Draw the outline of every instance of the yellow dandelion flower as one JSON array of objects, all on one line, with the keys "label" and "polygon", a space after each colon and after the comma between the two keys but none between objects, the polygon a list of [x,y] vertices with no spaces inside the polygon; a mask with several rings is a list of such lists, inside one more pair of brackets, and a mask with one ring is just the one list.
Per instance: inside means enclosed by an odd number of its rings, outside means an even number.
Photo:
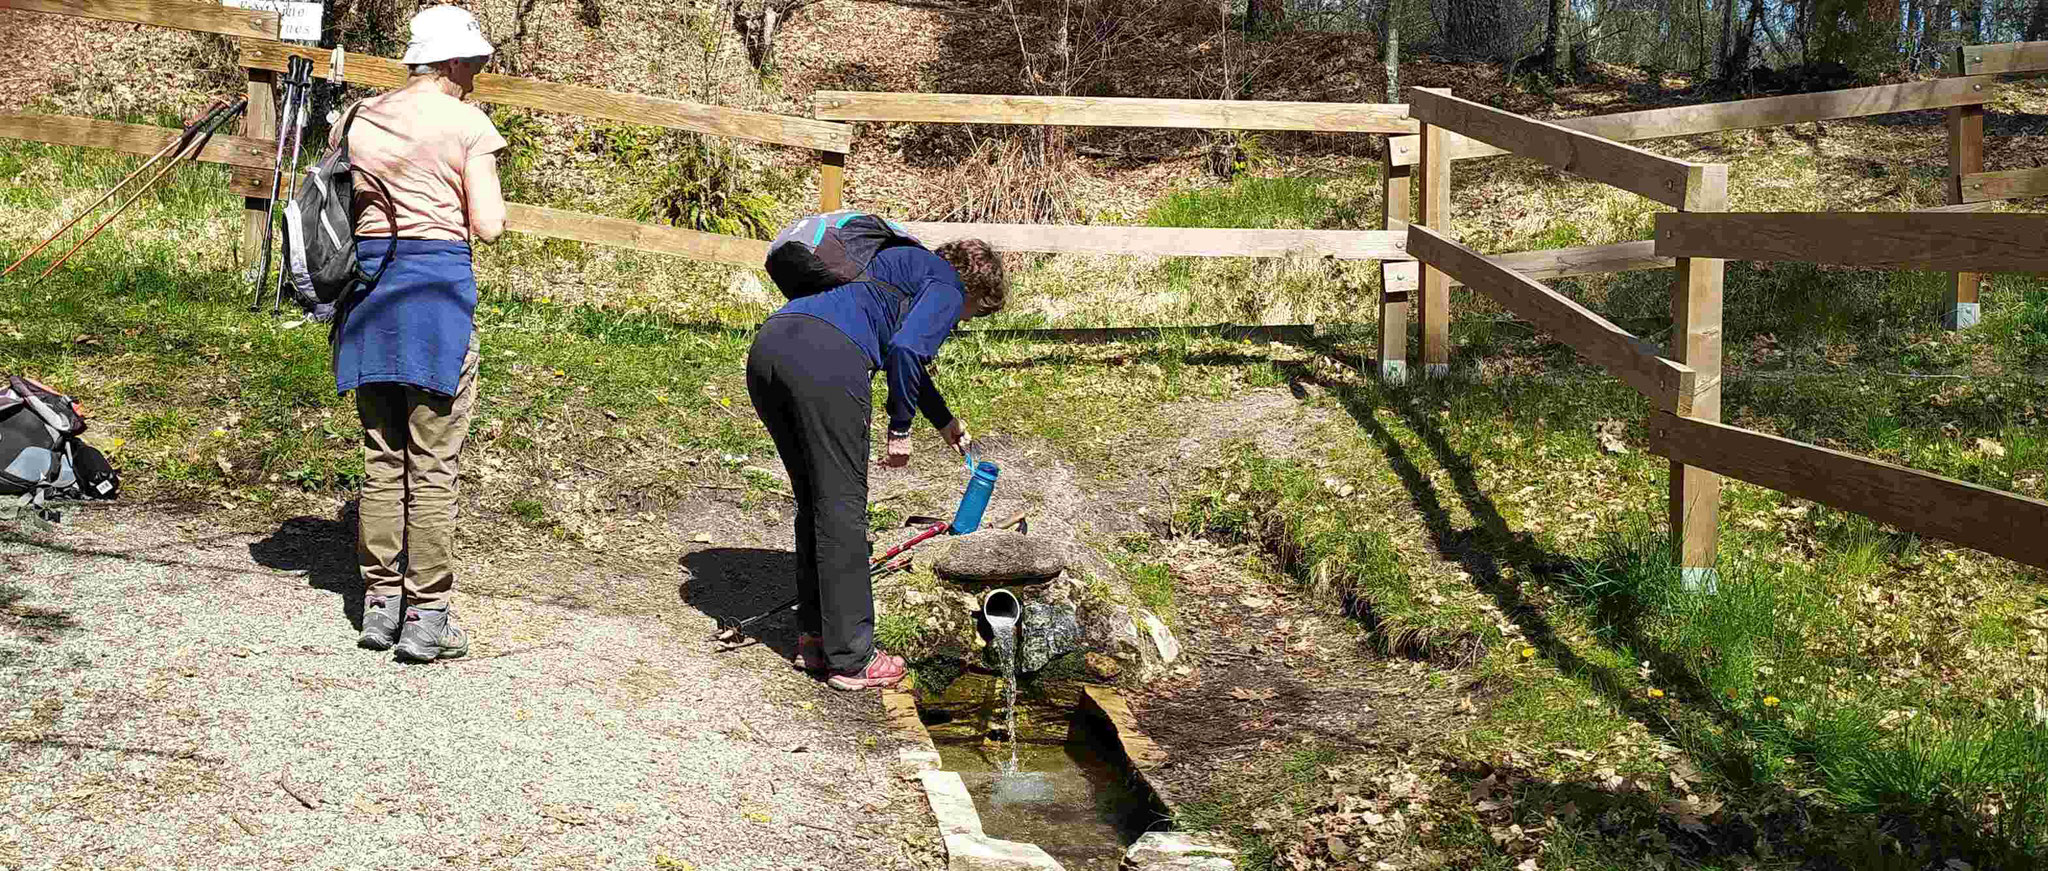
[{"label": "yellow dandelion flower", "polygon": [[1531,659],[1537,654],[1537,650],[1532,647],[1526,647],[1521,650],[1521,657],[1524,659]]},{"label": "yellow dandelion flower", "polygon": [[1768,696],[1764,698],[1763,703],[1766,707],[1777,707],[1780,703],[1780,699],[1775,696]]},{"label": "yellow dandelion flower", "polygon": [[1652,688],[1648,690],[1648,696],[1651,698],[1663,698],[1666,694],[1660,689]]}]

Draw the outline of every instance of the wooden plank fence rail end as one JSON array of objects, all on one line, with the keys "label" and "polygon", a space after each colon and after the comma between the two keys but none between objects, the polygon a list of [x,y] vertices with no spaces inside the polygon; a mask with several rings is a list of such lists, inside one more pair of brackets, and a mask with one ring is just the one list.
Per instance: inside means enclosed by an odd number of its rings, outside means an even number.
[{"label": "wooden plank fence rail end", "polygon": [[[180,133],[179,129],[68,116],[25,113],[0,113],[0,137],[60,145],[90,147],[131,154],[152,155],[175,140]],[[254,139],[217,132],[197,157],[201,161],[269,172],[273,164],[275,141]]]},{"label": "wooden plank fence rail end", "polygon": [[[659,97],[626,93],[489,73],[478,74],[472,98],[481,102],[598,118],[632,124],[665,127],[765,143],[844,153],[851,149],[851,128],[847,125],[793,116],[742,110]],[[242,66],[283,72],[293,55],[315,60],[314,76],[327,76],[329,51],[273,42],[243,39],[240,43]],[[387,58],[350,52],[346,54],[345,78],[352,83],[387,89],[401,86],[409,79],[405,65]]]},{"label": "wooden plank fence rail end", "polygon": [[[1548,120],[1550,124],[1618,142],[1630,142],[1884,114],[1982,104],[1990,98],[1993,76],[1971,76],[1840,90]],[[1510,152],[1462,137],[1448,142],[1447,151],[1453,160],[1494,156]],[[1419,146],[1395,139],[1390,142],[1396,165],[1412,164],[1419,154]]]},{"label": "wooden plank fence rail end", "polygon": [[280,15],[273,11],[244,9],[193,0],[0,0],[0,10],[17,10],[117,22],[145,24],[189,31],[275,41],[280,35]]},{"label": "wooden plank fence rail end", "polygon": [[1121,127],[1148,127],[1401,134],[1418,130],[1405,104],[1383,104],[1098,97],[1066,97],[982,94],[945,94],[849,91],[820,91],[813,94],[813,113],[818,119],[838,121],[955,123]]},{"label": "wooden plank fence rail end", "polygon": [[1894,213],[1661,213],[1656,216],[1656,253],[1661,256],[1716,258],[1759,261],[1804,262],[1872,268],[1894,268],[1956,272],[2024,271],[2048,273],[2048,214],[1979,214],[1918,211]]},{"label": "wooden plank fence rail end", "polygon": [[904,226],[925,243],[933,246],[965,238],[980,238],[1001,251],[1071,254],[1214,257],[1280,257],[1301,254],[1347,260],[1410,260],[1405,233],[1378,231],[1182,228],[934,222],[904,222]]},{"label": "wooden plank fence rail end", "polygon": [[1409,248],[1419,261],[1447,274],[1487,296],[1625,382],[1664,408],[1689,414],[1697,376],[1695,369],[1666,358],[1654,348],[1581,304],[1422,225],[1409,226]]},{"label": "wooden plank fence rail end", "polygon": [[1649,420],[1650,453],[1858,514],[1911,531],[1942,539],[2036,567],[2048,568],[2048,502],[1719,423],[1656,412]]},{"label": "wooden plank fence rail end", "polygon": [[1411,103],[1411,114],[1421,122],[1437,125],[1565,171],[1618,187],[1678,208],[1697,208],[1698,180],[1705,166],[1672,159],[1595,135],[1510,113],[1454,96],[1440,89],[1416,88]]},{"label": "wooden plank fence rail end", "polygon": [[2048,70],[2048,41],[1963,46],[1958,51],[1961,61],[1960,68],[1964,75],[2030,72]]},{"label": "wooden plank fence rail end", "polygon": [[1960,177],[1960,191],[1963,204],[2023,198],[2048,195],[2048,166],[1987,172],[1967,173]]},{"label": "wooden plank fence rail end", "polygon": [[[1668,268],[1675,266],[1675,258],[1655,255],[1653,239],[1604,245],[1517,252],[1487,256],[1488,261],[1537,281],[1566,277]],[[1453,276],[1452,285],[1463,285]]]}]

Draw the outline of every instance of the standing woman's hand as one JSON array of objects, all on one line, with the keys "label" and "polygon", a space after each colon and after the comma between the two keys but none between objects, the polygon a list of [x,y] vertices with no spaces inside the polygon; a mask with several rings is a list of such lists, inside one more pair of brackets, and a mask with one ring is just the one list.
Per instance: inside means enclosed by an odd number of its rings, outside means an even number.
[{"label": "standing woman's hand", "polygon": [[495,153],[495,152],[473,156],[464,165],[463,176],[470,234],[473,241],[491,243],[499,238],[506,226],[507,209],[503,197]]},{"label": "standing woman's hand", "polygon": [[907,434],[899,437],[892,434],[887,437],[885,452],[881,465],[888,468],[902,468],[908,465],[912,451],[911,437]]}]

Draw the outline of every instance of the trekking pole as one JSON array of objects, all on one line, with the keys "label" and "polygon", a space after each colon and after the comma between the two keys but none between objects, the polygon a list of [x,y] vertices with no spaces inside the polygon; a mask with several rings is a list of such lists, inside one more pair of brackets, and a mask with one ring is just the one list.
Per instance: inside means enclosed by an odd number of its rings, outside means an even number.
[{"label": "trekking pole", "polygon": [[214,97],[208,104],[206,108],[169,143],[145,161],[110,189],[98,200],[81,211],[62,227],[22,256],[0,273],[0,278],[4,278],[28,260],[58,239],[95,210],[118,194],[128,183],[156,164],[160,160],[186,144],[194,133],[216,112],[227,105],[224,97]]},{"label": "trekking pole", "polygon": [[[292,133],[290,148],[286,154],[291,166],[288,200],[297,198],[300,179],[297,167],[311,100],[313,62],[309,59],[293,57],[298,61],[296,82],[298,99],[296,116],[285,119]],[[294,229],[288,222],[284,222],[283,237],[280,244],[279,258],[280,262],[272,315],[280,314],[290,278],[290,259],[288,253]],[[285,215],[291,214],[287,208]]]},{"label": "trekking pole", "polygon": [[[260,312],[261,292],[268,277],[276,222],[274,218],[277,200],[283,176],[286,137],[284,129],[279,129],[276,136],[273,178],[266,210],[266,223],[262,243],[261,264],[253,280],[251,312]],[[294,55],[288,58],[288,70],[285,77],[282,97],[283,111],[288,123],[295,106],[294,96],[296,72],[301,59]]]},{"label": "trekking pole", "polygon": [[123,213],[130,206],[155,187],[182,160],[190,159],[195,160],[222,123],[240,114],[245,110],[247,101],[243,97],[211,118],[199,135],[188,142],[186,148],[164,164],[162,168],[108,216],[98,223],[90,233],[37,276],[37,281],[41,281],[66,262]]}]

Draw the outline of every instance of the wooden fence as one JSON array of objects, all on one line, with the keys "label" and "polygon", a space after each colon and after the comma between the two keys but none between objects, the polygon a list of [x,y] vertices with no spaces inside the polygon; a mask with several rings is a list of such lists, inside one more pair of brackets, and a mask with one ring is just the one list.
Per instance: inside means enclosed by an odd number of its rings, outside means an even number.
[{"label": "wooden fence", "polygon": [[[820,208],[841,208],[852,122],[966,123],[1303,131],[1386,135],[1384,231],[1206,229],[911,222],[911,230],[932,243],[975,235],[1006,251],[1173,256],[1273,257],[1299,253],[1382,263],[1379,351],[1382,378],[1406,378],[1408,308],[1416,306],[1426,374],[1449,370],[1449,287],[1462,283],[1506,307],[1652,399],[1651,450],[1672,460],[1670,511],[1677,560],[1693,583],[1710,585],[1718,541],[1719,474],[1726,474],[2037,566],[2048,567],[2048,504],[1721,424],[1722,258],[1805,261],[1952,271],[1950,324],[1974,324],[1980,270],[2048,271],[2048,247],[2039,216],[1968,214],[1995,200],[2048,193],[2048,169],[1983,171],[1983,109],[1996,73],[2048,71],[2048,42],[1960,48],[1954,77],[1943,80],[1550,121],[1522,117],[1430,89],[1417,89],[1411,105],[829,92],[815,94],[812,119],[488,74],[479,75],[475,97],[482,101],[814,150],[820,162]],[[1624,142],[1928,109],[1947,110],[1950,166],[1946,206],[1908,214],[1727,214],[1727,167],[1665,158]],[[1658,217],[1655,240],[1485,256],[1449,238],[1451,164],[1499,153],[1528,157],[1680,209]],[[241,136],[215,136],[198,158],[232,167],[232,189],[248,198],[243,258],[258,258],[276,141],[275,76],[297,54],[326,78],[328,52],[280,43],[277,15],[188,0],[0,0],[0,8],[220,33],[236,41],[247,76],[248,110]],[[767,242],[514,202],[507,228],[530,234],[752,267],[762,264]],[[1673,268],[1674,340],[1669,350],[1653,347],[1536,279],[1659,268]],[[177,130],[61,116],[0,113],[0,137],[150,154],[176,138]],[[347,54],[345,80],[388,89],[406,81],[405,67],[387,58]]]},{"label": "wooden fence", "polygon": [[[1425,340],[1444,326],[1450,275],[1484,294],[1651,399],[1651,451],[1671,461],[1669,507],[1675,559],[1694,588],[1713,588],[1718,546],[1719,476],[1724,474],[2031,565],[2048,568],[2048,503],[1720,423],[1723,258],[1949,271],[1968,275],[1977,270],[2048,272],[2048,221],[2038,215],[1956,213],[1726,213],[1726,167],[1687,163],[1644,153],[1579,129],[1522,118],[1429,89],[1418,89],[1411,112],[1423,125],[1420,136],[1424,215],[1410,230],[1409,250],[1423,266]],[[1520,155],[1676,206],[1680,212],[1658,214],[1651,258],[1668,258],[1678,272],[1673,292],[1674,338],[1671,350],[1657,349],[1507,265],[1506,258],[1486,258],[1440,233],[1452,135],[1480,147]],[[1594,261],[1625,266],[1646,258],[1639,248],[1619,259]]]}]

